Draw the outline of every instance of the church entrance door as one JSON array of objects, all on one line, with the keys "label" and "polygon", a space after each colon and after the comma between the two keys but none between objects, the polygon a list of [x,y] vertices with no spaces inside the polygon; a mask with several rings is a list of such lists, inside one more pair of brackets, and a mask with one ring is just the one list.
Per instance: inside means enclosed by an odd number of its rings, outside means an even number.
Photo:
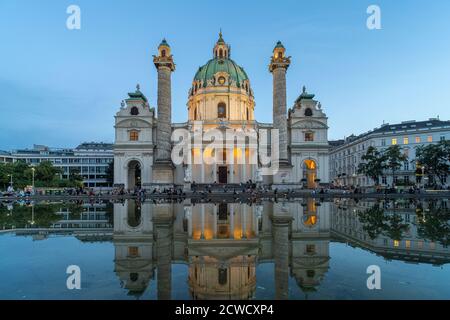
[{"label": "church entrance door", "polygon": [[218,172],[219,178],[219,183],[224,184],[226,184],[228,181],[227,177],[228,173],[228,170],[226,166],[220,166],[219,169],[219,174]]}]

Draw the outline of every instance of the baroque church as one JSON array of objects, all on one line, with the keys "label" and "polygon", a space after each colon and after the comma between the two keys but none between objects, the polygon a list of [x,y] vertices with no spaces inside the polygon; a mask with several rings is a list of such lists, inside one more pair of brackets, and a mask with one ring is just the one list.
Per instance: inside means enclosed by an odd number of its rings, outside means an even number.
[{"label": "baroque church", "polygon": [[[314,99],[314,95],[307,92],[305,87],[290,109],[287,108],[286,87],[286,74],[292,60],[280,40],[273,50],[268,70],[273,75],[273,123],[260,123],[255,118],[256,105],[250,79],[245,70],[231,59],[231,49],[220,33],[212,51],[212,58],[197,71],[190,86],[187,99],[187,123],[172,123],[171,77],[176,68],[170,45],[164,39],[159,46],[157,54],[152,58],[158,74],[157,91],[157,109],[152,108],[138,85],[135,92],[129,93],[115,117],[114,172],[115,186],[130,189],[138,187],[149,189],[178,185],[189,189],[192,184],[238,184],[250,181],[263,185],[279,188],[313,188],[329,183],[327,120],[320,103]],[[174,152],[178,140],[189,142],[183,152]],[[183,161],[174,161],[174,154],[181,154]],[[211,147],[211,141],[220,141],[220,147]],[[269,161],[261,155],[262,149],[267,150]]]}]

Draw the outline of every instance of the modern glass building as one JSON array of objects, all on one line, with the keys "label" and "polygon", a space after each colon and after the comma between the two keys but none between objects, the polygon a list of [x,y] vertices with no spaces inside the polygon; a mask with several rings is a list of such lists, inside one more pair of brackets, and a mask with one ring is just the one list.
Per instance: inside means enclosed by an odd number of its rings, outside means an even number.
[{"label": "modern glass building", "polygon": [[[32,149],[21,149],[12,151],[6,158],[8,162],[22,161],[30,165],[37,165],[44,161],[50,161],[54,166],[62,169],[61,177],[65,179],[69,178],[70,174],[77,171],[83,178],[85,187],[109,187],[111,186],[107,179],[107,169],[109,165],[113,160],[113,145],[108,143],[85,142],[73,149],[56,149],[41,145],[34,145]],[[4,155],[0,155],[0,161],[3,156]]]}]

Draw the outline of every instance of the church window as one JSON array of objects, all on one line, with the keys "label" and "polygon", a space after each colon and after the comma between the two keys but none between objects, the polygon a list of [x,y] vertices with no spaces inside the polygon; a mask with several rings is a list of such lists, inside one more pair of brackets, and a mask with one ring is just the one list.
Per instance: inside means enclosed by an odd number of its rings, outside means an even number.
[{"label": "church window", "polygon": [[305,132],[305,141],[309,142],[314,141],[314,133],[312,132]]},{"label": "church window", "polygon": [[220,285],[226,285],[227,283],[227,277],[228,273],[226,268],[219,268],[218,271],[218,281]]},{"label": "church window", "polygon": [[139,277],[138,273],[131,273],[130,276],[130,281],[135,282],[139,279]]},{"label": "church window", "polygon": [[166,50],[163,49],[161,52],[161,56],[164,57],[166,56]]},{"label": "church window", "polygon": [[139,139],[139,132],[135,130],[131,131],[130,131],[129,135],[130,141],[138,141]]},{"label": "church window", "polygon": [[128,250],[128,255],[131,257],[137,257],[139,256],[139,252],[138,247],[129,247]]},{"label": "church window", "polygon": [[223,50],[221,49],[219,49],[219,57],[222,58],[223,58]]},{"label": "church window", "polygon": [[135,107],[135,106],[131,108],[130,114],[135,116],[138,115],[139,115],[139,111],[137,107]]},{"label": "church window", "polygon": [[316,248],[314,244],[308,244],[306,247],[306,253],[309,254],[315,254],[316,252]]},{"label": "church window", "polygon": [[219,77],[218,81],[220,85],[221,85],[225,84],[226,80],[225,77],[221,76],[222,77]]},{"label": "church window", "polygon": [[282,51],[278,52],[278,58],[281,59],[282,57],[282,52],[280,52]]},{"label": "church window", "polygon": [[305,116],[310,117],[313,115],[312,110],[309,108],[308,107],[305,111]]},{"label": "church window", "polygon": [[221,101],[218,105],[218,118],[226,118],[226,104],[222,102]]}]

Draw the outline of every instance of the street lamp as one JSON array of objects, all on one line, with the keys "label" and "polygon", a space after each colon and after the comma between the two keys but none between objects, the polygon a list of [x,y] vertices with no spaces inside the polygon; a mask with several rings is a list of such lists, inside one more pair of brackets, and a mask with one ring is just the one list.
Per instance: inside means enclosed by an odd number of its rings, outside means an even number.
[{"label": "street lamp", "polygon": [[35,167],[33,167],[31,168],[32,172],[32,193],[34,196],[35,184]]},{"label": "street lamp", "polygon": [[12,190],[13,186],[13,174],[9,174],[8,176],[10,177],[10,187]]}]

